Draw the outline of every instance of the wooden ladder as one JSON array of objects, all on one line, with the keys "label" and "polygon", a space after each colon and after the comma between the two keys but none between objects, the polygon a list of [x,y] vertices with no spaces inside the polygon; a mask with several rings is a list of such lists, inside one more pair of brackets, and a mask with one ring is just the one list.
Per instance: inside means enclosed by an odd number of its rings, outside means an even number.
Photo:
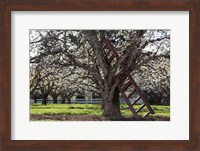
[{"label": "wooden ladder", "polygon": [[[126,75],[125,78],[122,79],[118,76],[116,76],[116,81],[118,84],[118,86],[117,86],[121,94],[121,95],[125,100],[130,109],[135,117],[139,117],[138,112],[139,112],[145,107],[146,107],[148,111],[143,117],[145,117],[151,114],[154,114],[154,112],[146,98],[141,91],[131,75],[130,72],[126,71],[123,73]],[[101,39],[102,48],[104,52],[104,55],[109,64],[111,64],[114,59],[118,60],[119,58],[119,56],[116,50],[111,43],[109,39],[104,37],[104,38]],[[139,107],[136,110],[134,106],[135,105],[136,105],[139,100],[143,100],[143,104]],[[131,101],[131,99],[135,93],[139,97],[133,101]],[[123,69],[124,67],[123,62],[120,66],[120,71],[124,71]],[[130,94],[130,88],[132,92]],[[129,90],[128,92],[126,91]]]}]

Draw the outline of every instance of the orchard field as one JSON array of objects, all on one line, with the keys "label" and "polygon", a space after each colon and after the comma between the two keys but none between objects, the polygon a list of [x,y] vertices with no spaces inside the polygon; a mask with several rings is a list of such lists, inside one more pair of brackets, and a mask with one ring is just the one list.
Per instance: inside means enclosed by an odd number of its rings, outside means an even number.
[{"label": "orchard field", "polygon": [[[39,104],[32,104],[30,108],[30,116],[31,120],[36,121],[40,120],[45,121],[96,121],[102,121],[115,120],[115,119],[103,117],[102,115],[103,111],[100,104],[49,104],[45,105]],[[138,120],[147,121],[169,121],[170,119],[170,106],[152,105],[152,107],[155,112],[156,113],[145,118],[141,118]],[[132,112],[129,110],[127,105],[124,104],[120,106],[120,109],[122,114],[125,118],[119,120],[128,120],[132,121],[137,120],[132,116]],[[144,109],[139,112],[139,115],[142,117],[147,111],[146,107]],[[141,105],[136,105],[135,108],[139,107]]]}]

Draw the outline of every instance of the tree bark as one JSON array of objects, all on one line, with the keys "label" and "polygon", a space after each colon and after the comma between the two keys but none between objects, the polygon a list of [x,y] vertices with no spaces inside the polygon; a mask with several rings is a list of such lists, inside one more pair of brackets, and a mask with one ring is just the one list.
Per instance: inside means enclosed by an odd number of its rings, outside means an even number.
[{"label": "tree bark", "polygon": [[71,98],[67,98],[68,102],[68,104],[71,104]]},{"label": "tree bark", "polygon": [[34,99],[34,103],[37,103],[37,99],[35,97]]},{"label": "tree bark", "polygon": [[103,114],[103,116],[109,117],[111,119],[115,120],[123,118],[123,116],[121,114],[120,109],[120,105],[119,92],[118,88],[115,88],[114,93],[115,94],[111,94],[109,91],[103,92],[102,98],[103,100],[103,106],[102,106],[104,111]]},{"label": "tree bark", "polygon": [[57,96],[53,97],[53,104],[57,104],[58,102],[57,101],[57,97],[55,97]]},{"label": "tree bark", "polygon": [[47,100],[48,94],[43,94],[43,97],[42,104],[45,105],[47,104]]},{"label": "tree bark", "polygon": [[65,99],[66,101],[65,97],[62,97],[61,104],[65,104]]}]

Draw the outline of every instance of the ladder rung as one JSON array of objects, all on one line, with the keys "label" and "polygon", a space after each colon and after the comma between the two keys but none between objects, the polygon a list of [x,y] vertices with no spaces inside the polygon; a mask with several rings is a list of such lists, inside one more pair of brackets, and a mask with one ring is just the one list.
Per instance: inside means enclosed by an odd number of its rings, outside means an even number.
[{"label": "ladder rung", "polygon": [[128,81],[122,89],[123,93],[131,84],[131,81]]},{"label": "ladder rung", "polygon": [[140,96],[131,104],[134,105],[139,101],[141,97]]},{"label": "ladder rung", "polygon": [[150,104],[146,99],[146,98],[141,92],[138,86],[135,82],[130,74],[131,73],[126,73],[127,77],[129,77],[129,79],[132,83],[138,94],[141,98],[145,104],[147,108],[150,112],[152,114],[154,114],[155,113],[151,107]]},{"label": "ladder rung", "polygon": [[139,101],[141,97],[140,96],[135,100],[138,101]]},{"label": "ladder rung", "polygon": [[102,49],[106,49],[106,48],[108,44],[104,42],[102,42]]},{"label": "ladder rung", "polygon": [[136,92],[135,88],[133,92],[129,94],[128,98],[129,98]]},{"label": "ladder rung", "polygon": [[111,51],[109,48],[108,51],[106,54],[107,57],[110,53]]},{"label": "ladder rung", "polygon": [[113,44],[107,43],[108,45],[107,44],[107,49],[111,50],[114,55],[118,57],[118,54],[115,49],[112,45]]},{"label": "ladder rung", "polygon": [[143,105],[139,107],[136,111],[136,113],[137,113],[145,107],[145,104],[143,104]]},{"label": "ladder rung", "polygon": [[127,98],[125,98],[125,100],[127,104],[128,105],[130,110],[131,110],[135,117],[138,117],[137,113],[133,107],[132,105],[131,107],[131,104]]},{"label": "ladder rung", "polygon": [[[132,105],[131,104],[129,100],[124,92],[121,92],[121,93],[123,97],[123,99],[124,97],[127,104],[128,105],[130,110],[131,110],[133,114],[137,119],[139,117],[136,112]],[[119,87],[119,90],[121,90],[121,87]]]},{"label": "ladder rung", "polygon": [[106,54],[107,57],[110,53],[111,51],[112,50],[108,50],[108,52],[104,54]]},{"label": "ladder rung", "polygon": [[113,53],[112,55],[108,60],[109,63],[113,61],[112,60],[116,57],[115,56]]},{"label": "ladder rung", "polygon": [[113,52],[113,47],[110,43],[106,43],[108,44],[108,49],[112,50]]},{"label": "ladder rung", "polygon": [[[131,106],[129,106],[129,108],[132,112],[135,117],[138,118],[139,117],[137,113],[133,107]],[[128,103],[127,102],[127,104],[128,104]]]},{"label": "ladder rung", "polygon": [[146,113],[143,117],[147,117],[151,112],[150,111]]}]

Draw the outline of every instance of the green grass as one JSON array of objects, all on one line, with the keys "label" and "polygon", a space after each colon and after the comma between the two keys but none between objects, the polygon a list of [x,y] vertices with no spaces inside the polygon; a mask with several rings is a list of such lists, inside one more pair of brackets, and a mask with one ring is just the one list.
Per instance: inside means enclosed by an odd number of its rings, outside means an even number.
[{"label": "green grass", "polygon": [[[37,104],[32,104],[30,108],[30,112],[31,114],[35,114],[54,115],[93,115],[102,115],[101,105],[99,104],[49,104],[45,105]],[[170,115],[170,106],[164,106],[156,105],[152,105],[152,107],[155,112],[156,113],[152,116],[165,116],[169,117]],[[127,116],[131,116],[132,114],[133,113],[129,110],[127,105],[124,104],[120,106],[122,115]],[[146,107],[139,112],[139,115],[144,115],[147,111]],[[141,105],[135,105],[134,108],[136,109]]]}]

